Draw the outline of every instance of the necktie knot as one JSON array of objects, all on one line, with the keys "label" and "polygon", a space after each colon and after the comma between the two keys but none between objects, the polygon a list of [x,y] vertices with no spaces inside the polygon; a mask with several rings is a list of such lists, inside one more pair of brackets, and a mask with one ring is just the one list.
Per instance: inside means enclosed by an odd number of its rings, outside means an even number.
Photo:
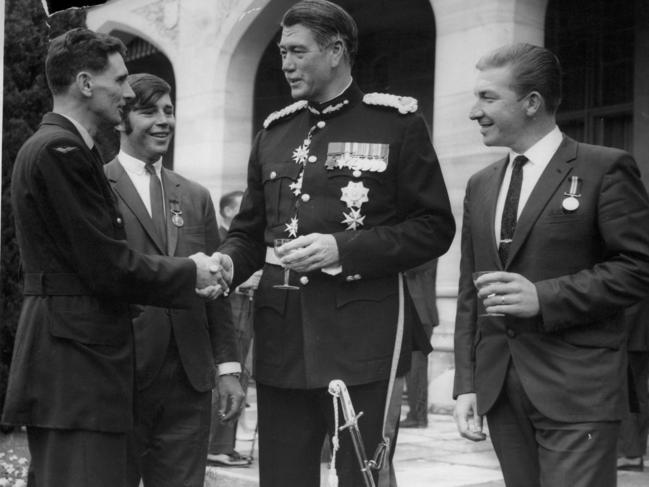
[{"label": "necktie knot", "polygon": [[514,157],[513,165],[513,169],[518,171],[522,169],[522,168],[529,160],[526,156],[522,155],[521,155]]},{"label": "necktie knot", "polygon": [[148,174],[153,175],[157,174],[156,173],[154,165],[151,163],[146,163],[145,166],[145,170]]}]

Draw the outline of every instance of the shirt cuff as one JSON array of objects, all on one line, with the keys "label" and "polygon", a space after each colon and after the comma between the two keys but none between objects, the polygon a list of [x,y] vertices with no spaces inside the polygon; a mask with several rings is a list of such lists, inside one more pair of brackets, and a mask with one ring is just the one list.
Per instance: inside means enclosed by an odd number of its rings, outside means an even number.
[{"label": "shirt cuff", "polygon": [[239,362],[225,362],[217,365],[218,376],[229,374],[238,373],[242,372],[241,366]]}]

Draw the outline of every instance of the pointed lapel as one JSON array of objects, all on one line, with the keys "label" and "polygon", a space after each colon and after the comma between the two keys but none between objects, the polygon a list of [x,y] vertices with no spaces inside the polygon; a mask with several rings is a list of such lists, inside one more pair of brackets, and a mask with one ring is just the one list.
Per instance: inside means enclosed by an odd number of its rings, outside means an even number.
[{"label": "pointed lapel", "polygon": [[574,140],[565,136],[557,151],[548,164],[531,193],[517,223],[510,250],[509,257],[506,267],[511,263],[522,246],[539,216],[560,185],[572,170],[571,162],[576,158],[577,144]]},{"label": "pointed lapel", "polygon": [[170,203],[172,201],[177,202],[177,207],[180,207],[181,197],[181,188],[180,181],[173,172],[163,168],[162,173],[162,179],[165,197],[165,204],[167,231],[168,255],[173,256],[175,254],[178,238],[179,229],[172,221],[172,215]]},{"label": "pointed lapel", "polygon": [[106,165],[106,174],[109,181],[115,192],[135,216],[148,236],[154,243],[161,254],[166,254],[166,253],[154,227],[153,222],[140,196],[127,173],[119,162],[117,158]]},{"label": "pointed lapel", "polygon": [[489,242],[491,256],[497,268],[501,267],[497,244],[495,236],[495,219],[498,197],[508,160],[506,156],[492,165],[489,172],[486,174],[481,186],[481,192],[473,197],[477,203],[473,207],[478,209],[477,221],[487,222],[488,224],[479,226],[484,233],[477,236],[478,241]]}]

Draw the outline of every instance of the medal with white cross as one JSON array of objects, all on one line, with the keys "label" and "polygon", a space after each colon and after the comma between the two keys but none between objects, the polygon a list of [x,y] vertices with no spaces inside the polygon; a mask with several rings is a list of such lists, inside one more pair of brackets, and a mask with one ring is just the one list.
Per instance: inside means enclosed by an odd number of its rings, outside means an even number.
[{"label": "medal with white cross", "polygon": [[370,190],[364,186],[363,182],[355,182],[349,181],[346,187],[341,188],[341,199],[347,206],[350,210],[348,214],[343,211],[344,220],[340,223],[347,225],[347,230],[355,230],[363,225],[365,216],[361,214],[361,208],[363,204],[369,201],[368,195]]}]

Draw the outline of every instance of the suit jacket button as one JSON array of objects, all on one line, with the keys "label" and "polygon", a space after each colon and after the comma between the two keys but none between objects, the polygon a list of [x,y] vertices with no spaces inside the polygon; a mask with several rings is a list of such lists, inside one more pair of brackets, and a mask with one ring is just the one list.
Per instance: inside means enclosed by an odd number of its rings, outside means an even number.
[{"label": "suit jacket button", "polygon": [[309,278],[306,276],[301,276],[299,280],[302,285],[307,285],[309,282]]},{"label": "suit jacket button", "polygon": [[510,338],[514,338],[516,337],[516,333],[514,329],[508,328],[506,332],[507,332],[507,334]]},{"label": "suit jacket button", "polygon": [[122,222],[122,218],[121,217],[117,217],[116,219],[116,223],[121,226]]},{"label": "suit jacket button", "polygon": [[345,280],[348,282],[350,282],[354,280],[354,276],[350,275],[346,276]]}]

